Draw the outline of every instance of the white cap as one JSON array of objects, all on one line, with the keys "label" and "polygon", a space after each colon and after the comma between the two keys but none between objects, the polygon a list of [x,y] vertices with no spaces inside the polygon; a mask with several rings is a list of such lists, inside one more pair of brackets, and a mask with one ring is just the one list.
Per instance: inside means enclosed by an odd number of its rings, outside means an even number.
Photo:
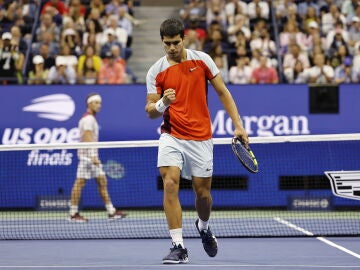
[{"label": "white cap", "polygon": [[65,65],[67,65],[67,62],[65,57],[61,56],[57,56],[55,62],[56,62],[56,66]]},{"label": "white cap", "polygon": [[360,18],[356,16],[353,16],[352,18],[352,22],[360,22]]},{"label": "white cap", "polygon": [[8,39],[12,39],[12,34],[9,32],[4,32],[2,35],[2,40]]},{"label": "white cap", "polygon": [[318,26],[318,23],[314,21],[311,21],[308,25],[309,28],[316,28],[317,30]]},{"label": "white cap", "polygon": [[40,55],[35,55],[33,58],[33,64],[39,64],[44,63],[44,58]]},{"label": "white cap", "polygon": [[64,33],[65,37],[67,35],[76,35],[76,33],[74,29],[68,28],[64,31],[63,35]]},{"label": "white cap", "polygon": [[111,28],[107,28],[105,31],[105,34],[108,35],[110,34],[114,36],[115,34],[115,30]]}]

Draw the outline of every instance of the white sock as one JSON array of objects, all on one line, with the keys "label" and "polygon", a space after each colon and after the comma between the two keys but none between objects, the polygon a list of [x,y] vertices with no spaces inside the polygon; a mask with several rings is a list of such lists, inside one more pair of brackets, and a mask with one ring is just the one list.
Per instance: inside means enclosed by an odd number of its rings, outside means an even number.
[{"label": "white sock", "polygon": [[182,248],[184,248],[184,245],[182,233],[182,228],[177,228],[179,229],[173,229],[169,230],[171,238],[172,238],[172,242],[177,246],[181,245]]},{"label": "white sock", "polygon": [[70,208],[70,215],[72,216],[76,214],[77,212],[78,214],[78,206],[76,205],[71,205]]},{"label": "white sock", "polygon": [[109,203],[105,205],[107,211],[110,215],[114,214],[116,210],[113,205],[112,203]]},{"label": "white sock", "polygon": [[204,221],[199,218],[198,227],[200,231],[205,230],[207,230],[209,225],[209,219],[208,221]]}]

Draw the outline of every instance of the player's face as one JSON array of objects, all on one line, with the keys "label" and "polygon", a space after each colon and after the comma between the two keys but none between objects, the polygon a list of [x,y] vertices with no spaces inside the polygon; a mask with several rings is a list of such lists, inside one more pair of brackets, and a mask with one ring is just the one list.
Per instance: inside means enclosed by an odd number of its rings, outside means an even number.
[{"label": "player's face", "polygon": [[183,40],[180,35],[178,35],[173,37],[165,36],[164,35],[163,41],[162,39],[163,43],[164,49],[169,59],[176,61],[180,61],[182,56],[183,50],[184,49]]},{"label": "player's face", "polygon": [[94,101],[89,103],[89,108],[92,112],[96,113],[100,111],[101,107],[101,101]]}]

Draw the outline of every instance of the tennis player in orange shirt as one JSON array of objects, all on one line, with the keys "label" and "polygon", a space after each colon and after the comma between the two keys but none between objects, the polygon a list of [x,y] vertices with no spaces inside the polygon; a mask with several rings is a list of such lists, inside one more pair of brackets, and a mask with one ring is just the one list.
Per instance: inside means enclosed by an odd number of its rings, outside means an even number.
[{"label": "tennis player in orange shirt", "polygon": [[218,250],[216,237],[210,229],[209,222],[212,205],[211,188],[213,165],[213,148],[211,122],[207,101],[208,81],[212,84],[224,107],[233,122],[234,128],[234,136],[241,138],[247,144],[248,136],[243,126],[235,103],[231,94],[224,83],[220,73],[211,57],[204,52],[186,49],[184,45],[184,27],[182,22],[177,19],[167,19],[160,25],[160,34],[164,50],[166,55],[159,59],[148,71],[146,80],[147,88],[147,103],[145,109],[150,118],[164,117],[159,141],[158,158],[157,165],[163,180],[164,188],[164,209],[173,245],[168,255],[163,258],[163,263],[167,264],[188,263],[188,253],[185,247],[182,234],[182,210],[178,196],[180,177],[191,180],[196,197],[195,205],[198,215],[195,225],[202,239],[203,246],[207,254],[211,257],[216,256]]}]

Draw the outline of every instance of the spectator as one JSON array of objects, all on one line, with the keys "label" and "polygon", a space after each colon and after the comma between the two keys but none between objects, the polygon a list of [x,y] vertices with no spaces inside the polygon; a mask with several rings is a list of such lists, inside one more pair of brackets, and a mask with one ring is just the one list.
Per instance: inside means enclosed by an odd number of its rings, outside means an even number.
[{"label": "spectator", "polygon": [[217,55],[213,57],[214,62],[219,70],[224,82],[227,83],[229,83],[229,71],[226,64],[224,62],[224,58],[221,56]]},{"label": "spectator", "polygon": [[250,47],[251,51],[258,49],[262,51],[262,54],[270,58],[275,58],[276,56],[277,50],[276,45],[274,41],[270,39],[270,35],[266,29],[263,29],[261,32],[259,37],[255,38],[250,41]]},{"label": "spectator", "polygon": [[317,14],[316,8],[312,7],[314,6],[309,6],[306,13],[305,18],[303,20],[303,25],[302,27],[305,31],[308,28],[310,23],[315,22],[318,24],[320,24],[320,20]]},{"label": "spectator", "polygon": [[85,21],[86,7],[81,4],[80,0],[71,0],[69,7],[68,12],[63,18],[63,24],[66,25],[69,21],[73,25],[72,29],[79,33],[83,33],[85,30]]},{"label": "spectator", "polygon": [[76,71],[76,69],[78,65],[78,59],[76,55],[71,54],[71,49],[68,44],[64,44],[61,48],[60,53],[56,58],[60,57],[64,59],[69,67],[70,66],[72,66]]},{"label": "spectator", "polygon": [[56,24],[58,27],[62,27],[63,21],[63,17],[56,8],[50,5],[51,6],[47,6],[41,14],[50,14],[52,18],[52,19]]},{"label": "spectator", "polygon": [[22,54],[26,54],[28,46],[26,41],[23,39],[21,31],[19,27],[17,26],[12,26],[10,30],[12,37],[12,41],[17,44],[18,48],[18,49]]},{"label": "spectator", "polygon": [[101,55],[101,45],[97,42],[96,38],[97,39],[95,34],[91,33],[90,33],[87,38],[86,42],[86,46],[92,46],[94,48],[95,52],[97,55]]},{"label": "spectator", "polygon": [[114,45],[118,46],[120,49],[120,50],[122,49],[121,44],[117,41],[116,37],[115,32],[112,28],[109,28],[104,31],[104,35],[108,36],[107,37],[107,41],[106,43],[102,45],[101,50],[101,55],[100,53],[101,58],[105,58],[105,57],[109,51],[110,53],[110,48]]},{"label": "spectator", "polygon": [[197,38],[200,42],[201,43],[201,47],[202,49],[207,36],[207,34],[204,28],[202,28],[199,26],[199,22],[195,20],[190,20],[189,27],[185,29],[185,36],[187,36],[189,31],[195,31],[197,36]]},{"label": "spectator", "polygon": [[297,84],[306,83],[307,81],[307,77],[303,64],[300,60],[296,60],[293,68],[286,68],[288,69],[284,70],[284,73],[286,80],[287,83],[293,83]]},{"label": "spectator", "polygon": [[296,62],[299,61],[302,63],[303,68],[305,68],[305,69],[310,67],[310,64],[309,59],[307,53],[301,51],[301,50],[300,46],[296,43],[292,44],[291,43],[289,53],[285,54],[283,62],[283,67],[284,71],[287,69],[293,69],[295,65]]},{"label": "spectator", "polygon": [[181,8],[179,14],[181,19],[184,21],[185,25],[189,25],[187,24],[192,21],[200,22],[204,22],[206,19],[206,6],[204,0],[190,0],[187,4],[186,3],[182,9]]},{"label": "spectator", "polygon": [[[100,13],[99,14],[105,13],[105,6],[103,2],[103,0],[90,0],[89,9],[92,10],[96,10]],[[89,13],[89,10],[86,12]]]},{"label": "spectator", "polygon": [[284,31],[280,33],[280,41],[281,53],[284,54],[288,51],[288,46],[292,43],[296,43],[300,45],[301,49],[305,49],[305,35],[301,32],[299,30],[295,22],[293,21],[288,21],[284,27]]},{"label": "spectator", "polygon": [[276,17],[278,20],[282,20],[290,15],[289,10],[295,10],[295,13],[297,13],[297,4],[293,2],[295,1],[293,0],[281,0],[277,3],[275,4],[276,8]]},{"label": "spectator", "polygon": [[84,64],[84,66],[81,73],[79,79],[78,77],[78,81],[79,83],[88,84],[95,84],[97,81],[98,76],[99,72],[95,69],[93,58],[86,58]]},{"label": "spectator", "polygon": [[190,29],[187,32],[186,37],[184,40],[184,44],[185,48],[195,50],[199,50],[199,51],[203,50],[202,42],[201,41],[198,37],[196,30]]},{"label": "spectator", "polygon": [[121,84],[125,83],[125,81],[126,75],[125,70],[121,64],[117,62],[116,61],[115,57],[112,55],[111,51],[110,51],[106,53],[106,58],[103,62],[101,66],[99,75],[98,79],[98,83],[101,84]]},{"label": "spectator", "polygon": [[352,21],[350,26],[349,29],[349,38],[348,43],[351,49],[352,53],[354,52],[353,48],[354,48],[355,43],[360,40],[360,18],[356,16],[354,16],[351,21]]},{"label": "spectator", "polygon": [[122,65],[125,71],[126,75],[126,82],[129,82],[136,83],[137,79],[137,77],[136,75],[130,67],[122,57],[120,48],[117,46],[112,46],[111,48],[111,52],[116,62]]},{"label": "spectator", "polygon": [[334,79],[334,69],[330,66],[325,64],[325,55],[320,53],[319,53],[314,56],[314,66],[306,70],[307,76],[308,78],[307,83],[332,83]]},{"label": "spectator", "polygon": [[280,19],[279,30],[280,32],[284,30],[283,27],[287,22],[291,21],[296,24],[296,25],[299,30],[300,31],[304,31],[303,23],[302,18],[297,12],[297,8],[292,5],[291,5],[289,6],[288,6],[286,14],[288,15],[286,16],[285,16]]},{"label": "spectator", "polygon": [[99,21],[95,19],[88,19],[86,22],[86,30],[83,34],[82,39],[82,45],[84,46],[89,45],[89,37],[90,35],[94,35],[96,46],[97,47],[101,46],[102,44],[102,39],[103,35],[102,31],[103,31],[102,27]]},{"label": "spectator", "polygon": [[24,63],[24,55],[19,51],[19,47],[18,43],[14,40],[12,40],[12,36],[10,32],[6,32],[1,35],[0,50],[0,84],[11,84],[22,83],[22,78],[21,73]]},{"label": "spectator", "polygon": [[106,43],[108,39],[107,34],[107,29],[112,29],[116,38],[116,40],[120,43],[122,48],[126,48],[127,45],[128,35],[127,31],[119,26],[118,25],[117,17],[114,15],[110,15],[108,19],[108,26],[106,30],[104,32],[101,42],[102,45]]},{"label": "spectator", "polygon": [[[95,51],[93,47],[89,45],[87,45],[84,50],[84,54],[79,57],[78,65],[77,69],[78,79],[81,83],[85,83],[86,79],[86,72],[90,72],[92,75],[93,73],[91,69],[93,69],[95,73],[99,74],[102,61],[100,57],[99,56],[95,54]],[[88,59],[92,59],[89,62]],[[87,66],[86,65],[86,61],[87,63],[88,61]]]},{"label": "spectator", "polygon": [[345,45],[341,45],[334,53],[330,58],[329,63],[334,69],[336,68],[344,62],[347,58],[351,59],[351,55],[350,54],[347,46]]},{"label": "spectator", "polygon": [[207,3],[206,20],[206,24],[207,26],[211,24],[211,22],[215,21],[219,23],[220,24],[222,29],[225,29],[227,25],[227,19],[226,14],[224,9],[225,7],[225,1],[217,0],[208,0]]},{"label": "spectator", "polygon": [[230,67],[238,65],[237,64],[236,59],[241,56],[244,60],[246,65],[248,65],[250,64],[251,52],[250,54],[245,45],[240,45],[236,47],[235,52],[232,52],[229,56],[229,65]]},{"label": "spectator", "polygon": [[231,26],[234,24],[235,24],[235,17],[238,15],[242,15],[245,17],[247,17],[247,3],[243,1],[239,0],[230,0],[225,6],[225,11],[227,18],[227,23],[230,27]]},{"label": "spectator", "polygon": [[44,58],[40,55],[35,55],[32,60],[33,65],[33,69],[31,70],[30,71],[28,75],[28,84],[47,84],[47,78],[49,70],[44,68]]},{"label": "spectator", "polygon": [[[330,51],[334,46],[337,48],[339,44],[347,44],[347,43],[349,39],[349,33],[344,27],[344,26],[341,21],[337,21],[333,30],[330,30],[326,36],[326,50]],[[334,43],[335,40],[335,45]]]},{"label": "spectator", "polygon": [[269,5],[267,1],[257,0],[252,0],[252,1],[248,3],[248,13],[250,20],[250,24],[252,24],[260,19],[262,19],[268,21],[270,12]]},{"label": "spectator", "polygon": [[59,41],[60,37],[60,29],[53,20],[51,15],[49,13],[45,13],[40,16],[40,24],[38,28],[36,30],[36,41],[40,42],[41,40],[42,42],[42,34],[45,32],[51,32],[52,36],[53,36],[55,41]]},{"label": "spectator", "polygon": [[210,52],[212,48],[214,48],[218,45],[220,45],[223,51],[225,51],[229,48],[229,44],[224,41],[224,38],[221,31],[219,30],[214,30],[209,38],[209,39],[204,45],[204,50],[207,54],[208,53]]},{"label": "spectator", "polygon": [[310,0],[306,0],[304,1],[300,1],[300,3],[298,5],[298,13],[301,17],[305,19],[308,17],[310,11],[310,14],[313,14],[314,17],[318,17],[320,11],[320,7],[317,3],[317,1]]},{"label": "spectator", "polygon": [[346,58],[341,65],[338,66],[335,70],[335,83],[339,84],[346,83],[359,83],[360,79],[360,75],[356,70],[352,68],[352,62],[351,58]]},{"label": "spectator", "polygon": [[65,59],[61,57],[57,57],[56,60],[56,66],[51,67],[49,71],[47,80],[48,80],[50,84],[75,84],[76,82],[76,73],[75,69],[71,66],[67,65],[66,61]]},{"label": "spectator", "polygon": [[44,68],[45,70],[49,70],[52,66],[55,66],[55,57],[51,56],[49,50],[49,45],[44,43],[44,44],[41,45],[39,49],[39,54],[44,60]]},{"label": "spectator", "polygon": [[279,82],[277,71],[273,67],[269,67],[267,63],[269,59],[265,56],[261,56],[260,59],[260,65],[259,67],[254,69],[252,73],[251,80],[252,83],[257,84],[275,84]]},{"label": "spectator", "polygon": [[234,24],[229,26],[227,29],[228,38],[228,42],[231,43],[235,43],[236,41],[236,36],[239,31],[241,31],[244,35],[247,41],[250,40],[251,36],[251,32],[249,28],[245,25],[245,19],[244,15],[239,14],[235,16]]},{"label": "spectator", "polygon": [[237,65],[236,66],[232,66],[229,71],[229,81],[233,84],[247,84],[251,83],[252,69],[251,67],[246,64],[246,58],[241,56],[237,56],[236,61]]},{"label": "spectator", "polygon": [[341,21],[345,26],[346,22],[346,19],[344,15],[340,13],[339,9],[336,4],[332,4],[329,9],[329,12],[325,13],[322,18],[321,20],[322,26],[322,32],[325,36],[326,35],[330,32],[329,31],[334,29],[337,21]]},{"label": "spectator", "polygon": [[[127,45],[126,47],[130,48],[132,44],[133,34],[133,27],[131,21],[127,18],[126,14],[127,15],[126,9],[124,7],[120,7],[118,13],[118,24],[121,28],[125,29],[128,35]],[[128,57],[130,57],[129,55]]]},{"label": "spectator", "polygon": [[123,7],[127,13],[127,6],[124,2],[123,4],[124,1],[118,0],[111,0],[107,3],[105,7],[105,11],[107,15],[117,15],[119,11],[120,8]]},{"label": "spectator", "polygon": [[241,46],[245,47],[247,51],[250,51],[250,43],[247,39],[245,35],[242,31],[238,31],[235,36],[236,37],[235,41],[231,44],[231,48],[235,48],[235,49],[240,46]]},{"label": "spectator", "polygon": [[65,4],[65,3],[59,0],[49,0],[49,1],[45,3],[42,9],[41,14],[47,13],[48,7],[52,7],[56,9],[62,16],[66,14],[68,12],[68,8]]},{"label": "spectator", "polygon": [[79,34],[74,29],[70,28],[65,28],[61,36],[61,39],[60,43],[62,47],[64,46],[68,46],[70,49],[70,54],[78,56],[81,54],[81,43]]},{"label": "spectator", "polygon": [[359,5],[359,1],[357,0],[344,0],[341,7],[341,13],[347,16],[354,14],[354,13],[356,9]]},{"label": "spectator", "polygon": [[[252,54],[251,59],[249,64],[253,70],[259,67],[260,67],[261,64],[260,64],[262,56],[262,53],[260,49],[256,49],[252,51]],[[267,62],[266,66],[269,67],[273,66],[272,65],[271,59],[265,56],[267,58]]]},{"label": "spectator", "polygon": [[35,54],[39,54],[40,52],[40,47],[44,44],[46,44],[48,47],[50,56],[55,56],[58,54],[59,50],[59,43],[56,42],[52,33],[50,32],[43,32],[41,36],[41,41],[32,44],[32,52]]}]

